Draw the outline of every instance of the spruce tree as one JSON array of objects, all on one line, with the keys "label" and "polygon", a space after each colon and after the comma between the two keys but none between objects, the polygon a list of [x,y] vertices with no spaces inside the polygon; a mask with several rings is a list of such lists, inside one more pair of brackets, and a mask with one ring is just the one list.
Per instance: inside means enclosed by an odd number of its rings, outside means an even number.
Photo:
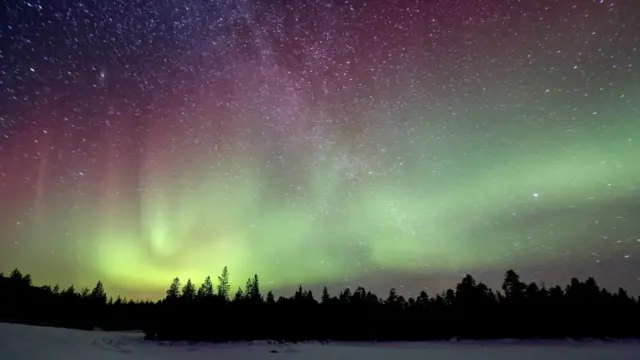
[{"label": "spruce tree", "polygon": [[218,277],[219,283],[219,284],[217,288],[217,295],[221,298],[225,300],[229,300],[230,290],[229,273],[227,267],[228,266],[224,266],[222,274]]},{"label": "spruce tree", "polygon": [[98,305],[106,304],[107,300],[107,296],[102,283],[101,281],[98,281],[96,285],[93,289],[90,294],[90,297],[95,304]]},{"label": "spruce tree", "polygon": [[395,288],[391,288],[389,291],[388,296],[385,302],[390,305],[397,304],[399,300],[399,298],[398,296]]},{"label": "spruce tree", "polygon": [[188,279],[182,290],[182,298],[186,300],[191,300],[195,299],[196,293],[196,289],[190,279]]},{"label": "spruce tree", "polygon": [[213,298],[214,294],[213,285],[210,276],[207,276],[202,284],[198,290],[198,295],[197,293],[198,298],[204,299],[205,298],[209,298],[207,299]]},{"label": "spruce tree", "polygon": [[181,284],[180,280],[178,277],[174,278],[170,286],[170,287],[166,292],[166,298],[172,300],[178,299],[180,296],[180,290]]},{"label": "spruce tree", "polygon": [[242,289],[239,287],[235,295],[234,300],[235,302],[239,302],[243,300],[245,295]]},{"label": "spruce tree", "polygon": [[526,284],[520,281],[519,275],[513,270],[508,270],[505,274],[504,281],[502,285],[502,289],[504,292],[507,299],[513,302],[519,302],[523,300],[525,295],[526,288]]},{"label": "spruce tree", "polygon": [[326,286],[323,289],[321,299],[321,304],[326,305],[329,303],[330,299],[330,295]]},{"label": "spruce tree", "polygon": [[254,274],[254,276],[251,285],[251,289],[252,291],[250,295],[251,300],[255,302],[262,302],[262,296],[260,292],[259,278],[257,274]]},{"label": "spruce tree", "polygon": [[253,292],[253,283],[251,278],[248,278],[245,285],[244,296],[245,294],[246,299],[250,300],[252,296]]},{"label": "spruce tree", "polygon": [[270,305],[275,305],[275,299],[273,294],[272,291],[267,292],[266,303]]}]

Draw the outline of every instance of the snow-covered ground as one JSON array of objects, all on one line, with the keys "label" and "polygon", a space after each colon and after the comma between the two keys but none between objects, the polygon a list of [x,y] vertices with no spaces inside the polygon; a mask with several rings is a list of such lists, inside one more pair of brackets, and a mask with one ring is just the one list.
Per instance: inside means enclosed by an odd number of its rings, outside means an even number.
[{"label": "snow-covered ground", "polygon": [[276,345],[264,343],[206,344],[170,343],[157,343],[144,341],[142,333],[113,333],[97,331],[83,331],[0,323],[0,360],[37,360],[41,359],[80,360],[114,360],[118,359],[155,360],[173,359],[178,360],[204,359],[221,360],[233,359],[244,360],[264,359],[283,360],[321,359],[352,360],[364,359],[369,360],[444,360],[461,359],[468,360],[483,359],[500,360],[507,359],[524,360],[533,359],[548,360],[601,359],[605,360],[640,359],[640,342],[615,343],[593,342],[588,343],[574,342],[533,342],[525,343],[512,341],[484,342],[396,343],[377,344],[365,343],[354,344],[334,343],[326,345],[317,344]]}]

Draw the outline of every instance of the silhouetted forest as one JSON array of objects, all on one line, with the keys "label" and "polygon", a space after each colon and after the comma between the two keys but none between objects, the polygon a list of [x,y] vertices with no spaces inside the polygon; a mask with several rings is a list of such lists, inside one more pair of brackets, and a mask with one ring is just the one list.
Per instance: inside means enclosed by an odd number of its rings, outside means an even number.
[{"label": "silhouetted forest", "polygon": [[78,291],[72,286],[63,290],[56,286],[33,286],[30,275],[23,275],[17,268],[7,277],[0,273],[0,319],[6,321],[84,329],[123,330],[142,329],[150,340],[226,341],[267,339],[282,341],[325,340],[419,340],[465,338],[481,339],[498,338],[609,338],[640,337],[640,302],[621,289],[613,293],[599,287],[592,277],[583,282],[574,278],[564,289],[559,286],[548,288],[532,283],[524,284],[513,270],[506,271],[500,292],[492,290],[467,274],[455,288],[432,295],[422,292],[415,298],[405,298],[392,289],[382,298],[360,287],[354,290],[346,288],[333,297],[325,287],[317,300],[310,291],[300,286],[293,296],[275,298],[271,291],[264,296],[261,292],[258,274],[248,280],[245,287],[233,292],[229,284],[229,274],[226,267],[215,283],[208,276],[200,286],[189,280],[183,283],[176,277],[171,284],[165,298],[157,302],[142,302],[108,297],[100,281],[92,290],[85,288]]}]

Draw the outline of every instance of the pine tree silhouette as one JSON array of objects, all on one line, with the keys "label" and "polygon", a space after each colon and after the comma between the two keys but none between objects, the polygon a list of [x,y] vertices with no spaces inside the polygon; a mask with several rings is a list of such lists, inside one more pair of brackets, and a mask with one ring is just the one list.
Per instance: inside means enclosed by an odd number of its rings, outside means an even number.
[{"label": "pine tree silhouette", "polygon": [[520,281],[520,276],[511,269],[506,272],[502,288],[504,292],[507,299],[510,299],[515,302],[521,301],[524,297],[524,293],[526,289],[526,285]]},{"label": "pine tree silhouette", "polygon": [[213,285],[210,276],[207,276],[202,284],[198,290],[197,296],[198,298],[207,299],[212,299],[214,295]]},{"label": "pine tree silhouette", "polygon": [[275,305],[275,299],[273,294],[272,291],[269,291],[267,294],[266,299],[266,303],[269,305]]},{"label": "pine tree silhouette", "polygon": [[262,296],[260,290],[259,278],[257,274],[254,274],[254,276],[251,282],[251,291],[249,296],[251,300],[255,303],[260,303],[263,301]]},{"label": "pine tree silhouette", "polygon": [[250,300],[253,292],[253,283],[251,278],[248,278],[245,285],[244,295],[246,300]]},{"label": "pine tree silhouette", "polygon": [[182,290],[182,299],[189,301],[191,301],[195,299],[196,295],[196,289],[190,279],[188,279],[184,286]]},{"label": "pine tree silhouette", "polygon": [[222,274],[218,277],[219,283],[218,287],[217,288],[217,295],[223,299],[228,300],[230,295],[230,288],[231,288],[229,280],[229,273],[227,268],[226,265],[223,269]]},{"label": "pine tree silhouette", "polygon": [[242,289],[242,288],[239,287],[235,294],[234,301],[236,302],[240,302],[245,299],[245,295]]},{"label": "pine tree silhouette", "polygon": [[326,285],[323,289],[321,297],[321,304],[326,305],[328,305],[330,301],[331,298],[327,288]]},{"label": "pine tree silhouette", "polygon": [[89,295],[93,302],[98,305],[106,304],[107,302],[107,296],[102,283],[101,281],[98,281],[96,285],[93,289]]},{"label": "pine tree silhouette", "polygon": [[177,300],[180,296],[181,292],[180,290],[181,284],[180,280],[178,277],[174,278],[169,288],[166,292],[166,296],[167,300]]},{"label": "pine tree silhouette", "polygon": [[[325,286],[319,302],[314,299],[312,291],[301,286],[289,297],[280,296],[277,300],[270,290],[264,303],[260,291],[259,277],[255,275],[247,281],[246,292],[240,287],[231,301],[215,294],[211,279],[207,277],[197,291],[189,279],[183,287],[177,277],[173,280],[164,299],[158,302],[138,301],[108,297],[101,282],[97,282],[93,290],[84,289],[77,293],[73,285],[61,291],[59,286],[33,286],[30,275],[16,269],[8,276],[0,275],[0,320],[88,329],[97,326],[106,330],[125,330],[142,329],[148,339],[208,341],[275,339],[282,341],[321,340],[423,340],[459,338],[483,339],[507,337],[524,338],[631,338],[640,336],[640,330],[635,326],[640,320],[640,302],[621,288],[613,292],[601,288],[592,277],[582,281],[574,278],[565,286],[548,287],[534,283],[525,284],[514,270],[506,271],[501,290],[495,291],[466,274],[456,286],[431,297],[423,290],[414,298],[390,289],[388,296],[380,298],[363,287],[345,288],[333,299]],[[354,326],[332,326],[348,318]],[[248,326],[225,326],[237,322]]]}]

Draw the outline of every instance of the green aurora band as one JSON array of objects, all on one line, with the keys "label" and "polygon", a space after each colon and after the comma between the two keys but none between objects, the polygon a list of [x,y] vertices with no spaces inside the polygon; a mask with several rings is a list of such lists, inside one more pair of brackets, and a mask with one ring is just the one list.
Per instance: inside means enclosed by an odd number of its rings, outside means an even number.
[{"label": "green aurora band", "polygon": [[494,144],[491,152],[470,150],[444,161],[426,158],[422,154],[446,153],[433,147],[428,128],[422,129],[412,142],[386,136],[388,130],[372,136],[369,142],[379,144],[380,153],[358,153],[336,145],[317,149],[315,155],[293,169],[302,181],[283,190],[266,185],[273,181],[264,172],[265,164],[257,160],[205,166],[200,158],[182,166],[177,172],[184,174],[171,180],[150,167],[145,173],[145,190],[140,193],[141,228],[131,227],[125,211],[130,200],[105,206],[112,211],[99,218],[87,218],[78,234],[93,234],[98,241],[76,246],[85,255],[78,258],[83,267],[94,268],[100,278],[129,288],[156,292],[165,288],[173,276],[198,281],[208,275],[216,276],[226,264],[231,270],[231,280],[236,286],[256,272],[272,287],[333,281],[348,274],[355,278],[375,269],[408,270],[424,268],[439,270],[464,269],[468,271],[542,261],[564,251],[597,251],[610,245],[596,234],[583,234],[578,230],[595,219],[570,213],[559,218],[554,228],[543,227],[532,218],[537,214],[593,204],[606,204],[638,195],[640,142],[629,135],[640,133],[638,122],[615,126],[605,134],[599,131],[583,132],[584,136],[571,139],[565,133],[543,141],[535,134],[527,140],[502,146]]}]

